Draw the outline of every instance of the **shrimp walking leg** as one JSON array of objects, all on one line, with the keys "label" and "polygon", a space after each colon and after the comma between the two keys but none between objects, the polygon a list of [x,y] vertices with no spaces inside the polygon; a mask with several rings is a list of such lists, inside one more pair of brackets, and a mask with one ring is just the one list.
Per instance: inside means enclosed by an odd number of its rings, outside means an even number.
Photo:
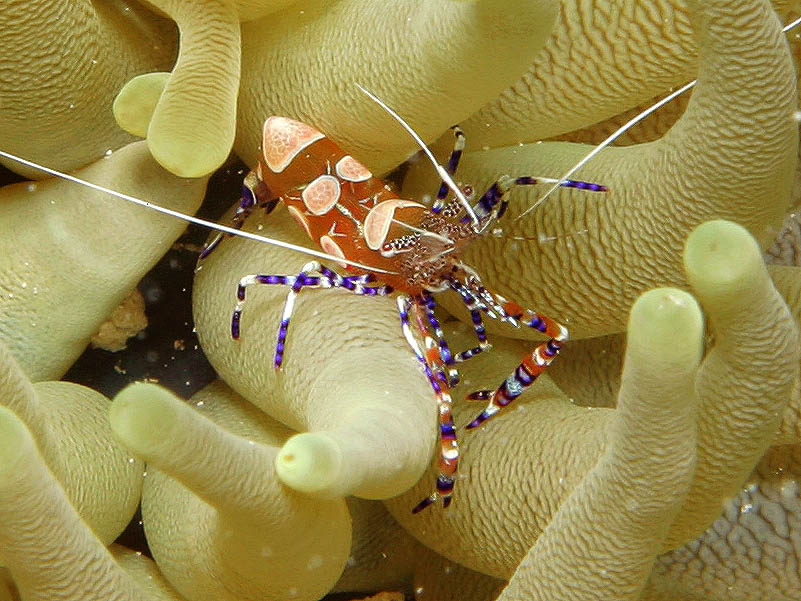
[{"label": "shrimp walking leg", "polygon": [[[440,434],[440,450],[439,473],[437,478],[435,491],[416,505],[412,511],[418,513],[441,499],[445,508],[451,503],[455,482],[455,476],[458,469],[460,453],[452,411],[453,404],[443,359],[440,347],[436,338],[430,331],[430,324],[428,320],[428,305],[422,296],[412,297],[402,294],[398,299],[398,306],[404,335],[415,354],[424,367],[437,399]],[[417,324],[423,336],[426,351],[424,352],[413,335],[410,323],[410,310],[414,313]]]},{"label": "shrimp walking leg", "polygon": [[392,288],[386,285],[372,286],[365,286],[375,279],[372,274],[353,276],[342,276],[333,270],[322,265],[317,261],[310,261],[296,276],[253,274],[245,276],[241,279],[237,288],[237,304],[232,316],[231,331],[233,339],[239,339],[241,334],[241,323],[246,297],[247,288],[253,285],[276,285],[291,286],[285,304],[278,336],[274,361],[276,369],[280,369],[282,365],[296,296],[304,288],[342,288],[359,295],[384,296],[392,292]]},{"label": "shrimp walking leg", "polygon": [[490,292],[498,299],[507,315],[516,319],[522,325],[533,328],[549,336],[549,340],[539,345],[527,355],[510,376],[503,381],[495,391],[487,390],[477,391],[467,396],[472,400],[489,400],[488,405],[477,417],[466,426],[467,430],[478,427],[496,415],[520,396],[543,373],[556,357],[569,335],[567,328],[549,317],[543,316],[514,302]]}]

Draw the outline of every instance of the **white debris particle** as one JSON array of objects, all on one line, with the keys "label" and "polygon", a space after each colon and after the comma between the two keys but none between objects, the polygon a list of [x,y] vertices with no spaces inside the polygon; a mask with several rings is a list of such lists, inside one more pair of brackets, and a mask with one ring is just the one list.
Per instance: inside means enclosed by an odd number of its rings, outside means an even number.
[{"label": "white debris particle", "polygon": [[323,565],[324,562],[322,556],[316,554],[311,556],[307,564],[307,569],[312,570],[316,569]]}]

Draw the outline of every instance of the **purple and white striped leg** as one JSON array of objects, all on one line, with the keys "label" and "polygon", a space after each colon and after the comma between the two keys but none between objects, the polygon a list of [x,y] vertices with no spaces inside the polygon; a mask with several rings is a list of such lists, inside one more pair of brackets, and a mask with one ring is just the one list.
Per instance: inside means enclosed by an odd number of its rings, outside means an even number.
[{"label": "purple and white striped leg", "polygon": [[436,312],[437,304],[436,300],[430,293],[424,292],[419,303],[424,307],[426,319],[433,330],[434,336],[436,338],[443,361],[446,367],[446,372],[441,373],[441,377],[446,377],[450,386],[454,386],[459,383],[460,377],[458,371],[454,368],[450,367],[454,362],[454,355],[447,340],[446,335]]},{"label": "purple and white striped leg", "polygon": [[[440,433],[440,449],[439,472],[433,493],[422,500],[411,511],[416,514],[441,499],[446,509],[451,503],[460,454],[452,412],[452,398],[447,380],[438,376],[444,369],[441,352],[436,338],[429,333],[426,323],[427,317],[426,313],[428,305],[422,297],[411,298],[407,295],[400,295],[397,300],[403,334],[415,354],[424,366],[426,374],[437,398]],[[413,311],[424,338],[426,349],[425,354],[414,337],[411,329],[409,311]]]},{"label": "purple and white striped leg", "polygon": [[489,390],[476,391],[468,395],[467,399],[489,401],[485,409],[465,427],[469,429],[479,427],[517,399],[527,388],[531,386],[548,367],[556,357],[569,336],[567,328],[558,322],[546,316],[537,313],[499,295],[494,294],[498,301],[502,303],[505,315],[515,319],[519,323],[537,330],[551,338],[539,345],[525,357],[515,370],[495,391]]},{"label": "purple and white striped leg", "polygon": [[[451,127],[455,135],[454,146],[448,162],[447,171],[452,176],[455,174],[461,159],[466,143],[466,139],[462,130],[457,124]],[[445,200],[450,189],[446,182],[442,181],[438,193],[432,207],[432,212],[439,213],[445,206]]]},{"label": "purple and white striped leg", "polygon": [[470,313],[472,322],[479,344],[479,346],[468,349],[457,354],[454,358],[454,362],[463,362],[479,354],[484,351],[491,349],[492,345],[488,342],[487,335],[482,316],[481,311],[487,309],[486,304],[459,282],[452,279],[449,283],[450,287],[459,294]]},{"label": "purple and white striped leg", "polygon": [[411,328],[409,312],[415,302],[409,295],[402,294],[397,297],[397,302],[399,314],[401,321],[401,326],[404,337],[417,358],[423,364],[428,378],[435,392],[438,392],[440,385],[440,380],[432,369],[427,360],[425,354],[414,336]]},{"label": "purple and white striped leg", "polygon": [[[491,185],[484,194],[472,207],[482,224],[482,231],[488,227],[492,222],[502,217],[508,206],[507,194],[513,187],[525,185],[534,185],[544,183],[554,184],[560,181],[554,178],[525,176],[515,177],[504,175]],[[587,191],[602,192],[607,192],[609,187],[599,184],[577,180],[566,180],[559,183],[563,187],[575,188]]]},{"label": "purple and white striped leg", "polygon": [[[248,287],[256,284],[269,285],[282,285],[291,287],[286,300],[278,336],[274,361],[276,369],[280,369],[282,365],[296,296],[304,288],[342,288],[359,295],[384,296],[392,292],[391,286],[364,286],[375,279],[372,274],[344,277],[331,269],[322,265],[317,261],[311,261],[304,266],[297,276],[252,274],[245,276],[241,279],[237,288],[237,304],[232,316],[231,330],[232,338],[239,339],[241,334],[241,321],[246,299],[246,291]],[[311,275],[316,272],[321,275]]]}]

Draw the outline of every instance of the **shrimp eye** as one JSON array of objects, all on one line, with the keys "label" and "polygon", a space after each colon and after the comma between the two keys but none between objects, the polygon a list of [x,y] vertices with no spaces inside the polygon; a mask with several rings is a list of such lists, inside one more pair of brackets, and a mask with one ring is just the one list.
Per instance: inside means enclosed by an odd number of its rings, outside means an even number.
[{"label": "shrimp eye", "polygon": [[466,197],[470,197],[473,196],[474,192],[474,188],[470,185],[464,185],[462,189],[463,192]]}]

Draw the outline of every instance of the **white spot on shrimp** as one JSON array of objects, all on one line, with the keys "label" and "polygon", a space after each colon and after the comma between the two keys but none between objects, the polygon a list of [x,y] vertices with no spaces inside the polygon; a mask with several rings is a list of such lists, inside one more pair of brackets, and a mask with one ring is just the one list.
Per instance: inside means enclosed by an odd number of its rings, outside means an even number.
[{"label": "white spot on shrimp", "polygon": [[[337,243],[329,236],[324,235],[320,238],[319,243],[323,251],[333,256],[343,259],[345,258],[345,254]],[[339,265],[346,268],[346,264],[342,261],[338,261]]]},{"label": "white spot on shrimp", "polygon": [[366,167],[349,155],[345,155],[335,164],[335,171],[339,177],[346,181],[357,182],[365,181],[371,178],[372,174]]},{"label": "white spot on shrimp", "polygon": [[263,141],[262,145],[264,158],[267,165],[274,173],[280,173],[289,165],[300,152],[314,142],[325,137],[322,133],[308,125],[283,117],[272,116],[265,121],[263,132]]},{"label": "white spot on shrimp", "polygon": [[315,215],[323,215],[336,205],[340,198],[341,194],[341,188],[338,180],[334,177],[330,175],[325,174],[320,176],[306,186],[301,195],[303,202],[310,212]]},{"label": "white spot on shrimp", "polygon": [[400,199],[393,199],[378,204],[370,210],[364,221],[364,237],[368,247],[372,250],[378,250],[383,244],[389,232],[390,226],[396,210],[409,207],[418,207],[425,208],[425,205],[411,201]]},{"label": "white spot on shrimp", "polygon": [[311,233],[308,221],[304,215],[297,208],[290,205],[288,208],[289,213],[304,230],[311,238]]}]

